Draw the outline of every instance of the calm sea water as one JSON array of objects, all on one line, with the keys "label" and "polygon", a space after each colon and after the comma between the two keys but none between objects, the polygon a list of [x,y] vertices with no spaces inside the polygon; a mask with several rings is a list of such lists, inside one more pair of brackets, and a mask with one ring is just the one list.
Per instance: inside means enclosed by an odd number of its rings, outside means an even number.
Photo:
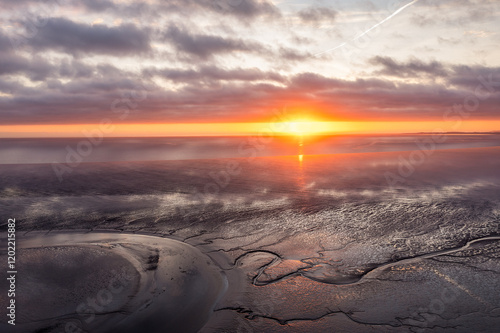
[{"label": "calm sea water", "polygon": [[0,164],[51,163],[56,162],[77,161],[82,163],[89,162],[136,161],[230,158],[242,158],[264,156],[309,155],[324,154],[374,152],[407,151],[432,148],[439,149],[471,148],[500,146],[500,134],[492,134],[476,135],[472,134],[446,135],[438,139],[426,134],[416,135],[337,136],[299,137],[187,137],[161,138],[106,138],[100,142],[92,142],[86,139],[0,139]]}]

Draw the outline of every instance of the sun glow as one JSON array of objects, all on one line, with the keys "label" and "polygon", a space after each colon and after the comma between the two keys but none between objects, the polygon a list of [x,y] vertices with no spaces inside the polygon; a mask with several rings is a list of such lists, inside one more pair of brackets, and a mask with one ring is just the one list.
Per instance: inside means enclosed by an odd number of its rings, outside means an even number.
[{"label": "sun glow", "polygon": [[279,131],[281,133],[301,136],[319,134],[323,133],[332,132],[332,124],[330,123],[317,121],[303,120],[292,120],[292,121],[280,123],[278,127],[281,127]]},{"label": "sun glow", "polygon": [[245,136],[250,135],[293,136],[328,135],[353,134],[377,134],[432,132],[436,131],[443,132],[498,132],[500,125],[500,120],[470,120],[461,122],[453,121],[400,121],[396,122],[376,121],[322,121],[300,118],[296,118],[287,121],[279,122],[272,122],[222,123],[165,123],[143,124],[99,123],[79,124],[43,124],[21,125],[0,125],[0,138],[85,137],[92,133],[99,133],[107,137],[161,137],[184,136]]}]

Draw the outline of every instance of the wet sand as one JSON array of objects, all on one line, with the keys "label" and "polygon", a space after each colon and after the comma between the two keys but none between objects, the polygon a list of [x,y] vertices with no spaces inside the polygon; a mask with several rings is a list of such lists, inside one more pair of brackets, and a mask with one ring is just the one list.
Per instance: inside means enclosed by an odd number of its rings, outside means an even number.
[{"label": "wet sand", "polygon": [[[497,332],[500,322],[500,240],[500,148],[435,150],[400,182],[391,186],[386,177],[387,172],[398,176],[402,158],[408,160],[411,152],[372,153],[258,158],[251,161],[240,159],[222,159],[191,161],[87,164],[78,166],[66,181],[59,183],[49,165],[0,166],[3,187],[0,193],[0,212],[19,218],[19,240],[27,240],[35,231],[52,230],[48,235],[73,229],[83,229],[92,233],[110,230],[120,233],[142,232],[179,240],[197,249],[227,277],[227,290],[215,304],[212,316],[207,312],[205,325],[182,328],[187,332],[430,332]],[[88,243],[71,251],[76,255],[87,250],[95,262],[108,257],[118,265],[122,258],[136,257],[144,265],[156,256],[148,248],[151,237],[134,244],[134,248],[121,246],[111,250]],[[200,201],[205,185],[215,183],[211,173],[226,170],[228,163],[237,163],[242,170],[215,193],[207,195]],[[184,314],[183,297],[178,295],[173,313]],[[185,298],[206,304],[204,292]],[[134,312],[109,313],[110,318],[124,318]],[[144,318],[130,316],[132,322],[143,323]],[[100,287],[94,287],[81,294],[94,294]],[[162,326],[166,332],[177,332],[173,326]],[[192,281],[175,265],[184,281]],[[108,276],[105,270],[97,270],[95,276]],[[71,309],[80,304],[75,301],[63,309]],[[191,288],[193,282],[174,289]],[[153,317],[168,316],[159,310]],[[36,175],[31,179],[21,178],[25,174]],[[33,252],[32,257],[42,256],[42,252]],[[64,245],[73,245],[70,236]],[[161,320],[154,325],[168,325]]]},{"label": "wet sand", "polygon": [[[81,330],[93,332],[195,332],[203,326],[212,312],[215,303],[227,289],[225,277],[209,258],[191,246],[175,240],[143,235],[107,233],[54,232],[50,233],[33,232],[22,236],[22,240],[18,241],[18,272],[17,299],[18,315],[15,328],[10,325],[2,324],[2,332],[60,332]],[[0,286],[4,291],[6,286],[3,280]],[[3,254],[0,260],[7,260]]]}]

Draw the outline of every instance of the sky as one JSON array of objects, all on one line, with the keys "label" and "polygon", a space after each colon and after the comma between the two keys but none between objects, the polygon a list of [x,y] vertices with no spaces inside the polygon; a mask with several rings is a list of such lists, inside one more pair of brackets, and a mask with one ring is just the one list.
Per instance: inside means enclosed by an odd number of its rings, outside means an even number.
[{"label": "sky", "polygon": [[101,123],[112,124],[112,135],[175,135],[238,134],[258,131],[259,126],[282,121],[326,122],[323,127],[334,132],[416,132],[440,129],[447,131],[500,131],[500,2],[496,0],[387,0],[334,0],[282,0],[85,0],[1,0],[0,25],[0,137],[45,136],[80,136],[85,129],[99,128]]}]

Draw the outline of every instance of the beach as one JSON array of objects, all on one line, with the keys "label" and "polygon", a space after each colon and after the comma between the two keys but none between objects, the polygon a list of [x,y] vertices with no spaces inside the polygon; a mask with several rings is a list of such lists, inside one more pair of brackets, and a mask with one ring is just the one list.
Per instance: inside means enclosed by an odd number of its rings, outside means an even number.
[{"label": "beach", "polygon": [[[418,150],[386,151],[340,154],[306,155],[130,162],[81,163],[63,182],[59,182],[50,164],[2,164],[2,214],[16,214],[18,251],[25,259],[19,262],[19,293],[26,302],[54,277],[41,274],[57,255],[63,255],[61,262],[69,262],[87,252],[87,264],[59,267],[57,272],[68,269],[76,276],[96,268],[107,282],[111,270],[130,267],[133,277],[126,293],[110,302],[110,310],[91,323],[106,332],[108,324],[128,328],[149,323],[159,332],[322,332],[335,328],[335,332],[494,332],[499,323],[499,289],[500,147],[432,150],[421,163],[407,164],[403,174],[401,160],[410,161]],[[70,306],[38,309],[18,318],[20,324],[57,317],[48,327],[54,330],[65,323],[64,318],[82,319],[76,310],[82,298],[97,294],[104,282],[75,295],[70,283],[59,294],[69,293]],[[159,273],[174,274],[176,283],[156,277],[157,285],[149,299],[143,289]],[[45,277],[37,284],[22,284],[22,279]],[[152,302],[147,311],[141,311],[140,302]],[[124,302],[125,295],[134,295],[129,302]],[[19,174],[33,174],[29,180]],[[106,269],[99,263],[110,262]]]}]

